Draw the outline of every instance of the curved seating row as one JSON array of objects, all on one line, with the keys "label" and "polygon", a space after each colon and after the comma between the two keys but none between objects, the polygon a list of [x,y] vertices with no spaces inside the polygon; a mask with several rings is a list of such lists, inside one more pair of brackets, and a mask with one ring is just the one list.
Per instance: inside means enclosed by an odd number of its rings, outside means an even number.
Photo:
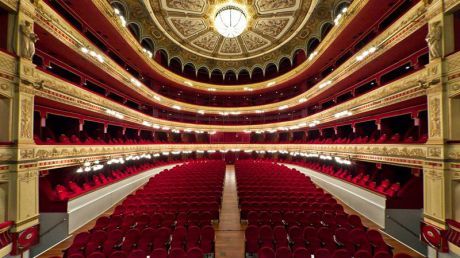
[{"label": "curved seating row", "polygon": [[110,167],[108,166],[101,171],[98,171],[98,173],[88,177],[86,175],[84,182],[80,182],[72,180],[67,181],[60,184],[56,185],[54,190],[57,200],[64,201],[76,197],[85,193],[126,178],[133,175],[141,173],[156,167],[164,166],[172,163],[164,162],[155,162],[148,160],[141,164],[135,163],[137,164],[126,165],[128,164],[123,165],[117,164],[116,167]]}]

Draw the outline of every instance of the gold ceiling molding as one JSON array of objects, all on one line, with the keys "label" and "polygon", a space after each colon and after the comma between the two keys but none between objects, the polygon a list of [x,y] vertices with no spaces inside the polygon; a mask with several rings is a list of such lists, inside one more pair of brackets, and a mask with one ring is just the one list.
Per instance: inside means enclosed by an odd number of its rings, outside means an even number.
[{"label": "gold ceiling molding", "polygon": [[142,34],[140,39],[149,38],[154,42],[155,51],[162,50],[168,54],[168,59],[178,58],[184,67],[187,64],[193,64],[197,71],[201,66],[211,71],[218,69],[224,74],[228,71],[233,71],[236,75],[242,70],[247,70],[250,74],[254,68],[260,68],[264,71],[269,64],[274,64],[278,67],[280,61],[284,58],[288,58],[292,63],[295,52],[300,49],[306,50],[308,41],[312,38],[316,38],[321,41],[321,28],[326,23],[333,24],[333,11],[339,1],[335,0],[291,0],[285,1],[263,0],[236,0],[232,2],[244,8],[248,14],[249,20],[249,27],[242,35],[233,39],[226,39],[213,28],[213,20],[217,9],[227,1],[215,0],[197,0],[187,1],[165,0],[154,1],[150,0],[112,0],[125,6],[128,24],[133,23],[140,27]]},{"label": "gold ceiling molding", "polygon": [[[280,106],[288,105],[291,108],[303,103],[307,100],[316,96],[328,88],[322,89],[319,85],[327,81],[334,81],[329,87],[333,87],[335,83],[348,76],[370,62],[372,62],[372,58],[368,58],[358,63],[355,57],[359,55],[371,46],[379,46],[380,50],[373,56],[381,55],[393,46],[402,40],[420,27],[425,23],[420,21],[424,13],[422,4],[419,4],[409,11],[394,24],[385,30],[386,31],[370,42],[361,51],[357,53],[341,66],[314,87],[306,92],[293,98],[278,102],[264,105],[245,107],[215,107],[195,105],[179,101],[162,96],[160,101],[156,98],[154,93],[148,88],[143,85],[140,87],[133,85],[129,80],[130,74],[118,66],[108,57],[103,54],[105,61],[103,65],[107,71],[111,71],[111,75],[128,87],[140,92],[154,102],[162,106],[180,106],[182,110],[196,113],[202,109],[207,114],[218,114],[222,112],[240,112],[241,115],[248,114],[253,114],[257,111],[269,112],[273,111],[277,111]],[[90,46],[93,48],[92,44],[71,27],[66,25],[66,22],[56,16],[53,10],[48,7],[42,9],[46,17],[52,17],[53,23],[42,23],[40,18],[36,22],[41,24],[51,33],[60,40],[89,61],[98,65],[102,65],[89,56],[81,52],[79,48],[80,45]],[[56,28],[51,26],[52,24],[71,36],[63,37],[61,32],[56,34]]]},{"label": "gold ceiling molding", "polygon": [[[337,156],[345,156],[354,160],[373,161],[385,163],[412,166],[422,166],[427,162],[431,163],[435,162],[428,154],[430,148],[436,148],[442,151],[442,147],[436,145],[420,144],[332,144],[279,144],[275,145],[269,144],[182,144],[178,145],[164,144],[128,145],[33,145],[33,156],[19,157],[22,162],[30,162],[37,161],[37,167],[40,169],[48,169],[78,165],[85,161],[92,160],[106,160],[131,155],[139,155],[147,153],[177,152],[188,151],[206,151],[211,150],[225,152],[238,148],[239,151],[267,151],[276,152],[280,151],[297,152],[305,153],[306,152]],[[458,145],[453,146],[457,149]]]},{"label": "gold ceiling molding", "polygon": [[240,7],[245,13],[249,20],[248,27],[240,36],[231,39],[222,37],[214,27],[214,18],[218,10],[226,5],[229,1],[215,0],[188,0],[184,1],[172,0],[143,0],[145,5],[157,28],[174,43],[194,54],[207,58],[223,61],[246,61],[253,58],[264,55],[277,49],[290,41],[310,19],[312,4],[312,0],[294,0],[280,1],[274,0],[232,1],[231,3]]},{"label": "gold ceiling molding", "polygon": [[159,119],[128,108],[118,103],[108,99],[104,99],[92,93],[88,92],[69,83],[37,70],[37,74],[36,82],[43,85],[41,89],[30,88],[31,93],[44,98],[63,103],[103,115],[107,115],[107,110],[112,110],[118,112],[124,116],[123,121],[133,123],[142,126],[145,121],[150,123],[175,129],[183,130],[187,129],[209,131],[234,132],[241,132],[247,130],[271,130],[282,127],[296,126],[303,123],[309,124],[316,120],[320,120],[321,124],[336,121],[335,114],[345,111],[350,111],[355,115],[368,112],[374,110],[406,100],[426,95],[426,89],[420,88],[420,81],[424,81],[427,76],[427,69],[423,69],[397,81],[329,109],[307,117],[295,120],[275,123],[252,125],[230,125],[226,126],[185,123]]},{"label": "gold ceiling molding", "polygon": [[[193,81],[175,73],[162,66],[144,53],[143,48],[138,40],[133,37],[128,28],[124,27],[114,13],[113,9],[109,2],[113,2],[122,3],[128,11],[128,22],[139,25],[149,22],[149,15],[138,1],[131,1],[128,3],[140,5],[138,7],[130,9],[122,0],[93,0],[93,3],[112,25],[129,45],[140,54],[138,56],[151,66],[153,70],[161,74],[166,78],[185,87],[208,92],[208,89],[212,88],[219,92],[246,92],[249,87],[252,90],[258,90],[267,89],[278,85],[291,79],[310,67],[313,62],[322,55],[327,48],[333,43],[336,35],[340,33],[356,16],[364,7],[369,0],[353,1],[348,8],[347,15],[343,18],[341,23],[333,27],[328,36],[324,38],[316,49],[317,55],[307,62],[305,62],[288,72],[276,78],[264,82],[241,85],[217,85]],[[155,52],[161,50],[168,51],[161,44],[164,38],[159,30],[152,30],[148,27],[140,26],[142,39],[147,38],[151,39],[155,44]],[[310,36],[318,38],[319,32],[319,28],[314,32],[306,31],[302,31],[298,34],[298,38],[304,42],[308,41]],[[264,67],[276,60],[268,58],[267,60],[262,60],[261,64],[253,67]],[[240,62],[233,63],[240,67],[237,73],[242,70],[250,70],[253,69]],[[174,46],[171,53],[167,52],[169,54],[181,51],[180,47]],[[137,21],[129,19],[131,15],[139,19],[141,23]],[[298,49],[306,49],[306,44],[298,45]],[[191,60],[197,60],[197,55],[190,55]],[[322,8],[322,13],[328,13],[328,8]],[[335,0],[336,5],[343,1]],[[201,65],[209,70],[212,70],[205,65]],[[290,56],[295,53],[289,53]],[[195,64],[196,62],[190,62]]]}]

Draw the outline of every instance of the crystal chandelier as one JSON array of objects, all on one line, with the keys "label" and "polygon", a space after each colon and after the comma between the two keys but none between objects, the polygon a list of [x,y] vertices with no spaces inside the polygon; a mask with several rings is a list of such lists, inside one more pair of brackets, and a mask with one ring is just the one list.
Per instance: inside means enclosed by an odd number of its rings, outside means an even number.
[{"label": "crystal chandelier", "polygon": [[232,5],[227,5],[218,10],[214,20],[214,25],[217,31],[223,36],[227,38],[233,38],[238,36],[246,29],[247,25],[247,18],[245,12],[240,8],[236,6]]}]

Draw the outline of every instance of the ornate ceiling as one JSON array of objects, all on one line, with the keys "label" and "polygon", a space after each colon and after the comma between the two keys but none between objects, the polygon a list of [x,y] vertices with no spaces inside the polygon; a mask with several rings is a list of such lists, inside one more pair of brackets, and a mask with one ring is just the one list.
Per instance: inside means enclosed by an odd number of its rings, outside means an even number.
[{"label": "ornate ceiling", "polygon": [[[168,55],[169,61],[173,58],[178,58],[183,66],[189,63],[194,65],[196,70],[202,67],[206,68],[210,71],[217,69],[224,73],[231,70],[237,73],[244,69],[251,71],[258,66],[263,69],[270,63],[278,65],[281,59],[287,57],[292,61],[295,51],[299,49],[306,50],[308,40],[313,37],[319,38],[321,27],[324,23],[332,21],[333,17],[332,11],[339,0],[235,0],[231,1],[219,0],[117,0],[116,2],[122,3],[126,8],[128,23],[134,23],[140,28],[141,38],[149,38],[154,42],[155,51],[164,50]],[[232,2],[242,8],[246,13],[249,20],[248,28],[239,36],[235,38],[225,38],[218,33],[213,26],[213,20],[217,11],[227,2]]]}]

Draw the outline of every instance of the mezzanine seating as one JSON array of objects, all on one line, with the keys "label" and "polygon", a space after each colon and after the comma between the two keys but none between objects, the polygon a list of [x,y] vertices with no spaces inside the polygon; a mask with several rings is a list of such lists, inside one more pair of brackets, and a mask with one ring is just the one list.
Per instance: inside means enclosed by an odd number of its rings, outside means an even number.
[{"label": "mezzanine seating", "polygon": [[114,211],[110,217],[100,217],[91,231],[77,234],[72,245],[67,250],[64,256],[73,258],[88,257],[142,258],[147,256],[168,258],[199,258],[214,253],[214,231],[211,221],[219,218],[219,211],[221,203],[225,165],[222,161],[207,160],[203,161],[193,161],[162,172],[149,180],[145,186],[126,198]]}]

